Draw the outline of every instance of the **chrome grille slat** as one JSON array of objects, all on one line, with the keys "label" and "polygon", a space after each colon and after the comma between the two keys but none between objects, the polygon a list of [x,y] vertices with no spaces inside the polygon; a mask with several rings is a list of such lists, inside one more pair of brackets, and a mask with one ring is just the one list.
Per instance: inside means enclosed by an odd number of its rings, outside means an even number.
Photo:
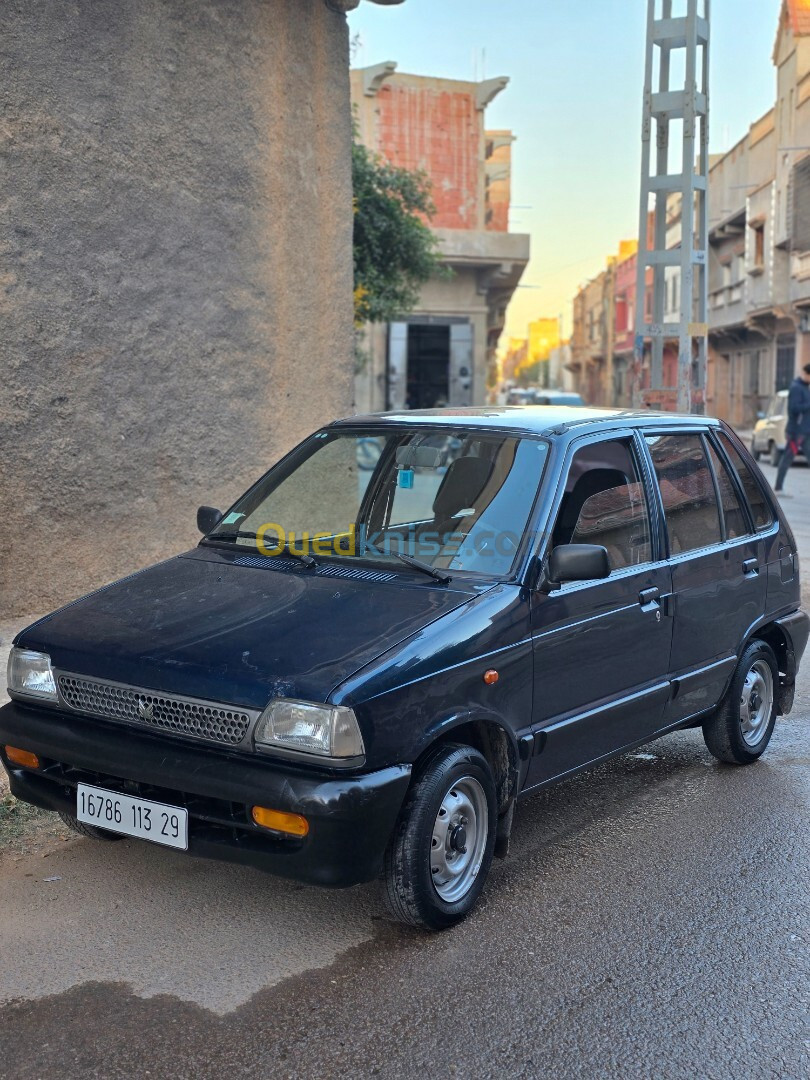
[{"label": "chrome grille slat", "polygon": [[[162,693],[154,690],[134,687],[60,673],[57,678],[60,695],[64,704],[74,711],[135,724],[145,727],[203,739],[222,744],[236,746],[244,740],[256,715],[253,711],[211,702]],[[139,703],[143,703],[143,707],[139,712]]]}]

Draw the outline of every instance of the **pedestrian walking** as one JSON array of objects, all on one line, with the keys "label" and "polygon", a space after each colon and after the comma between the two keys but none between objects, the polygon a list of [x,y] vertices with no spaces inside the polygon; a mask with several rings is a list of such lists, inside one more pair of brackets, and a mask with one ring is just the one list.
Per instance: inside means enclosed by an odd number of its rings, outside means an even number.
[{"label": "pedestrian walking", "polygon": [[778,494],[784,494],[783,489],[785,477],[797,455],[804,452],[805,443],[810,433],[810,363],[805,365],[790,387],[788,399],[788,417],[786,427],[786,445],[780,460],[774,491]]}]

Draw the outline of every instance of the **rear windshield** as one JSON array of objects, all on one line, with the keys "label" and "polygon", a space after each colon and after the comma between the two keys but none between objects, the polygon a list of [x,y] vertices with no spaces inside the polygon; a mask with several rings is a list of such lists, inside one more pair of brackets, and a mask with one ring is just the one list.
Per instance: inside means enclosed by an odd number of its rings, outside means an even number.
[{"label": "rear windshield", "polygon": [[329,431],[316,434],[237,502],[208,539],[256,548],[265,556],[294,551],[310,555],[398,564],[397,554],[405,554],[439,570],[472,571],[501,576],[509,574],[521,544],[548,454],[548,443],[535,439],[466,430]]}]

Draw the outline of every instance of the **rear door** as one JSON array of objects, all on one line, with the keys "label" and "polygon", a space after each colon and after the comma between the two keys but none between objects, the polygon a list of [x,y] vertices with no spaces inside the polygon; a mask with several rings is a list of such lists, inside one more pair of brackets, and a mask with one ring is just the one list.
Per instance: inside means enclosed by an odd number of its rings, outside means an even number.
[{"label": "rear door", "polygon": [[656,512],[650,508],[649,481],[643,449],[630,433],[624,439],[612,436],[578,441],[569,455],[556,499],[546,553],[559,544],[586,543],[606,546],[613,571],[606,580],[568,583],[549,595],[536,590],[532,596],[532,630],[534,661],[533,725],[536,751],[530,765],[527,787],[542,783],[652,736],[662,726],[664,706],[669,694],[668,670],[672,629],[667,606],[671,572],[659,549]]},{"label": "rear door", "polygon": [[671,566],[674,622],[671,654],[672,695],[664,714],[667,724],[690,718],[714,706],[720,698],[751,626],[761,617],[765,603],[764,542],[755,529],[750,514],[728,465],[706,432],[680,430],[646,435],[645,440],[658,484],[658,493],[666,527]]}]

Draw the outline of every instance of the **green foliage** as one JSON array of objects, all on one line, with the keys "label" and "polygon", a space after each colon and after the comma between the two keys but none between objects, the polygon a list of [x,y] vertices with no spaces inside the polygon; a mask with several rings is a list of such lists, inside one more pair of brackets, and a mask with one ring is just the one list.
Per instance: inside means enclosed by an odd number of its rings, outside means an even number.
[{"label": "green foliage", "polygon": [[355,136],[352,152],[355,215],[354,222],[354,272],[355,324],[390,321],[411,312],[418,301],[421,286],[441,269],[436,240],[426,221],[434,212],[428,178],[423,174],[394,166],[362,145]]}]

